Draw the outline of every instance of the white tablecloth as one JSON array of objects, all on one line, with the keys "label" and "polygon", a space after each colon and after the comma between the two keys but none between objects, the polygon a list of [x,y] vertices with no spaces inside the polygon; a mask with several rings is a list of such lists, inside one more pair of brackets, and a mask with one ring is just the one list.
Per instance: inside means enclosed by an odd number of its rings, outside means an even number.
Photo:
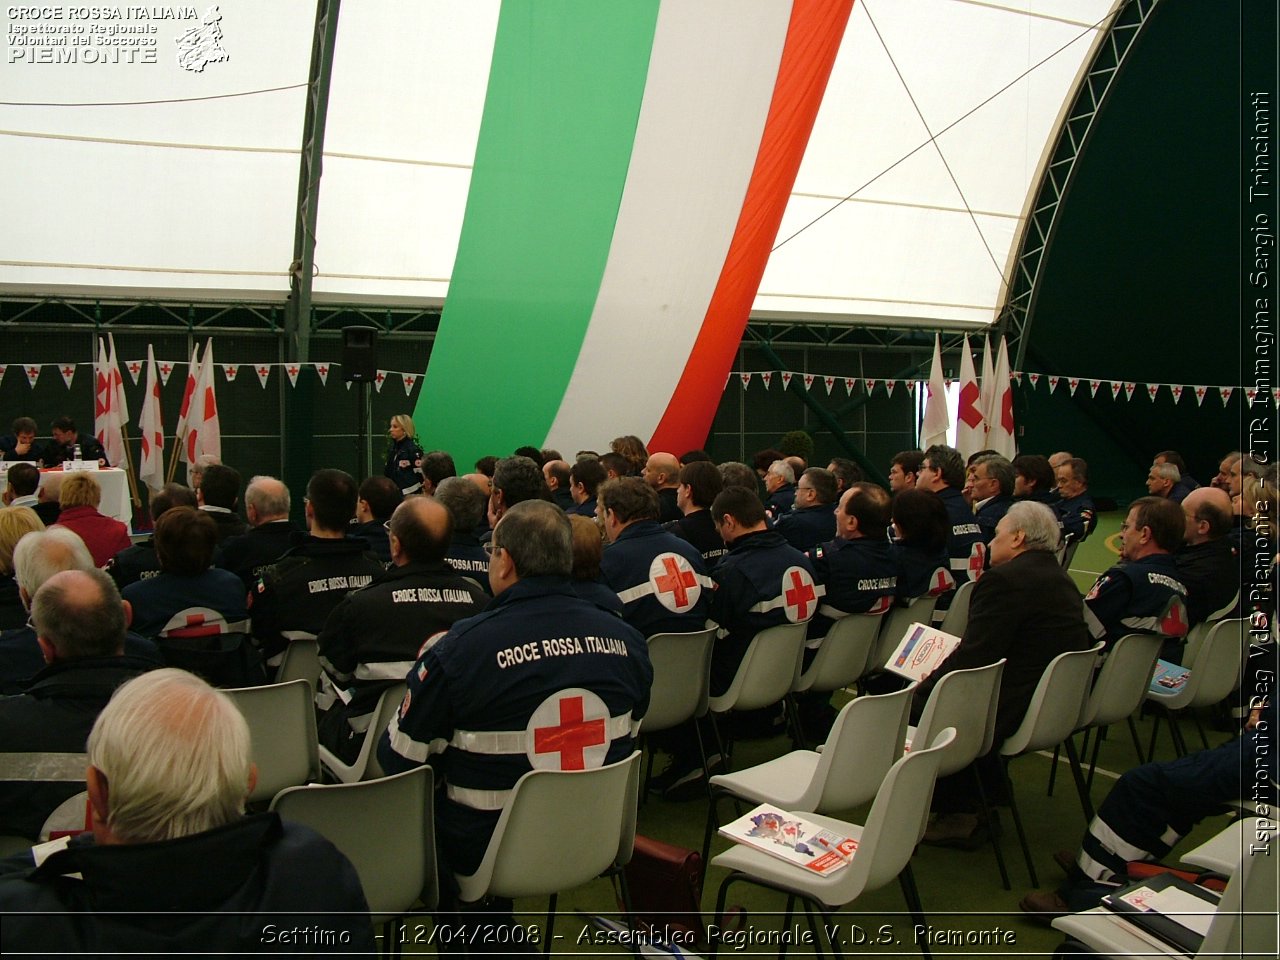
[{"label": "white tablecloth", "polygon": [[[93,475],[102,488],[102,498],[99,509],[103,514],[116,518],[132,528],[132,507],[126,471],[120,468],[109,468],[94,472]],[[50,474],[62,476],[62,470],[41,470],[41,486],[45,484]],[[8,484],[6,475],[0,472],[0,494],[6,489]]]}]

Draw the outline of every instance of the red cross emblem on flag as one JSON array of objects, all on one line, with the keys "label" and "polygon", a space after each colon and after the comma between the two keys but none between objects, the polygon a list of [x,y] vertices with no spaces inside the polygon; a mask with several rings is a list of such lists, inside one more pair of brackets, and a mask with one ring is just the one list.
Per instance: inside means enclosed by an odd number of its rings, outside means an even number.
[{"label": "red cross emblem on flag", "polygon": [[1189,630],[1185,607],[1180,598],[1174,596],[1160,623],[1161,634],[1172,637],[1185,637]]},{"label": "red cross emblem on flag", "polygon": [[130,363],[128,366],[128,370],[135,379],[141,373],[141,364],[135,361]]},{"label": "red cross emblem on flag", "polygon": [[812,615],[811,605],[816,603],[816,594],[812,578],[806,570],[793,566],[784,571],[782,582],[783,597],[785,602],[785,613],[788,621],[793,623],[807,621]]},{"label": "red cross emblem on flag", "polygon": [[377,371],[375,378],[375,381],[380,384],[385,380],[385,374],[381,371]]},{"label": "red cross emblem on flag", "polygon": [[404,375],[403,380],[406,390],[411,390],[416,382],[416,376],[412,375]]},{"label": "red cross emblem on flag", "polygon": [[571,688],[552,695],[541,703],[530,719],[528,729],[531,741],[527,753],[531,765],[541,769],[578,770],[601,766],[608,751],[609,742],[607,731],[608,709],[599,696],[585,688]]},{"label": "red cross emblem on flag", "polygon": [[695,605],[700,597],[701,587],[691,564],[686,558],[674,553],[663,553],[654,558],[650,566],[649,577],[656,599],[667,609],[678,613],[687,611]]},{"label": "red cross emblem on flag", "polygon": [[160,366],[160,371],[163,376],[167,378],[172,371],[172,367],[167,363],[165,363]]},{"label": "red cross emblem on flag", "polygon": [[291,378],[296,378],[299,372],[298,368],[295,366],[290,366],[287,372]]},{"label": "red cross emblem on flag", "polygon": [[328,375],[329,369],[327,366],[322,364],[316,367],[318,373],[323,377]]},{"label": "red cross emblem on flag", "polygon": [[257,372],[260,377],[266,377],[269,373],[269,368],[264,366],[257,368]]}]

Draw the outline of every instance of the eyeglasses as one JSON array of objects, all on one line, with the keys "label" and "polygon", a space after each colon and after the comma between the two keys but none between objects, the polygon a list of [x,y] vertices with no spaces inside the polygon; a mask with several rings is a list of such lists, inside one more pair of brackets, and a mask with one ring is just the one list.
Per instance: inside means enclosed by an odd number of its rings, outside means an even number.
[{"label": "eyeglasses", "polygon": [[492,557],[496,550],[504,549],[491,541],[482,544],[482,547],[487,556]]}]

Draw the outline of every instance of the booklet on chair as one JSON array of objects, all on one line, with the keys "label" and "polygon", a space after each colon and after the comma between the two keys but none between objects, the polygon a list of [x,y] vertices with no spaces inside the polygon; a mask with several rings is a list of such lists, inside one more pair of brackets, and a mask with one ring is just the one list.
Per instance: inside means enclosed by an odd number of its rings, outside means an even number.
[{"label": "booklet on chair", "polygon": [[772,805],[762,804],[743,816],[719,829],[720,834],[734,841],[751,847],[816,874],[826,876],[849,865],[858,845],[858,840],[831,831],[791,813],[785,812]]},{"label": "booklet on chair", "polygon": [[1130,884],[1102,898],[1102,904],[1137,926],[1175,948],[1193,956],[1200,950],[1218,905],[1218,894],[1189,882],[1171,873],[1165,873]]},{"label": "booklet on chair", "polygon": [[961,643],[961,638],[918,623],[912,623],[897,647],[884,665],[886,670],[911,680],[921,681],[930,675],[952,652]]},{"label": "booklet on chair", "polygon": [[1181,687],[1185,684],[1190,673],[1190,668],[1161,659],[1157,662],[1149,688],[1151,692],[1167,696]]}]

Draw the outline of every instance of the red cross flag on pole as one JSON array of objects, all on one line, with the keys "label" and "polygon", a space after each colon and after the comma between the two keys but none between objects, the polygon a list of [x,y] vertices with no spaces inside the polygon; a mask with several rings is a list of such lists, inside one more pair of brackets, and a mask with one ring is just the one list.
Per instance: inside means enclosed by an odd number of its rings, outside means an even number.
[{"label": "red cross flag on pole", "polygon": [[146,364],[146,377],[143,404],[139,425],[141,433],[141,455],[138,477],[153,491],[159,491],[164,485],[163,453],[164,439],[161,406],[161,388],[152,346],[149,343]]},{"label": "red cross flag on pole", "polygon": [[960,389],[958,406],[957,449],[966,459],[986,447],[986,423],[981,407],[981,392],[974,367],[968,339],[965,335],[962,345],[959,372]]},{"label": "red cross flag on pole", "polygon": [[920,432],[920,446],[922,450],[936,444],[945,444],[950,423],[946,402],[945,384],[942,368],[939,336],[935,333],[935,347],[928,384],[928,392]]},{"label": "red cross flag on pole", "polygon": [[176,463],[180,460],[187,461],[187,437],[191,415],[191,409],[201,371],[198,343],[193,348],[177,422],[175,429],[175,448],[168,476],[173,477],[176,467]]},{"label": "red cross flag on pole", "polygon": [[989,423],[987,439],[987,447],[999,453],[1007,459],[1012,460],[1016,455],[1015,427],[1013,409],[1013,392],[1006,340],[1002,337],[999,345],[994,377],[995,379],[993,396],[995,405],[989,412]]},{"label": "red cross flag on pole", "polygon": [[201,456],[211,456],[221,462],[220,422],[215,393],[213,348],[211,338],[206,344],[200,376],[192,402],[187,443],[188,464],[194,465]]}]

